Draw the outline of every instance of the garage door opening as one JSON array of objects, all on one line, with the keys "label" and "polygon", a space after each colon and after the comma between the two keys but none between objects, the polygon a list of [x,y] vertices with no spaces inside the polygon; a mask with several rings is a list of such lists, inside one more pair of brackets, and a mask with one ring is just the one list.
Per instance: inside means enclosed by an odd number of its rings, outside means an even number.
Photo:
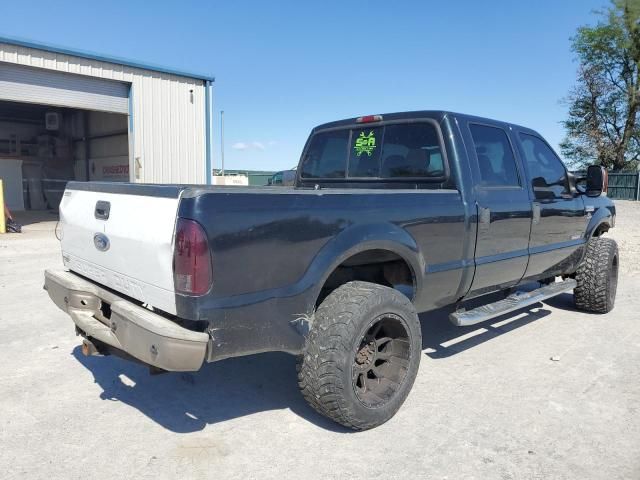
[{"label": "garage door opening", "polygon": [[11,211],[32,210],[57,210],[66,184],[70,180],[88,181],[93,180],[122,182],[130,180],[129,153],[128,116],[124,114],[16,102],[0,101],[0,176],[3,180],[6,202]]}]

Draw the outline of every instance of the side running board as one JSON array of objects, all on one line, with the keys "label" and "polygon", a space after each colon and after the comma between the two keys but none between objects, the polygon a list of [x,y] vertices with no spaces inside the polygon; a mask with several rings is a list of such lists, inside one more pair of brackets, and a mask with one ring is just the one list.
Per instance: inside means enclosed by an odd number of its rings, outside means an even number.
[{"label": "side running board", "polygon": [[550,284],[529,292],[517,292],[502,300],[475,308],[468,311],[457,311],[449,315],[450,321],[457,326],[470,326],[539,302],[546,299],[574,289],[578,283],[572,279],[568,279],[563,281]]}]

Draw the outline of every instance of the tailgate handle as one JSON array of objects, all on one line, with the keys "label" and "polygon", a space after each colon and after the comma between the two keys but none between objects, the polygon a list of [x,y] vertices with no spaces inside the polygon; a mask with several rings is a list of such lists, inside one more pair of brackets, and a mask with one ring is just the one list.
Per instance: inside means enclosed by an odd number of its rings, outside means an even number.
[{"label": "tailgate handle", "polygon": [[110,210],[110,202],[106,201],[97,201],[94,214],[95,218],[98,219],[106,220],[109,218]]}]

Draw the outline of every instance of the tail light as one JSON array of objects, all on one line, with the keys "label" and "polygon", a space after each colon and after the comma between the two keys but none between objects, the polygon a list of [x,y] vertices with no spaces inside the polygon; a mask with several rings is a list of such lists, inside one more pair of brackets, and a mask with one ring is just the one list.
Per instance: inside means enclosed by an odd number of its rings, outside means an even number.
[{"label": "tail light", "polygon": [[195,221],[183,218],[179,218],[177,222],[174,252],[174,283],[176,292],[193,295],[202,295],[208,291],[212,282],[212,269],[210,252],[206,235],[202,227]]}]

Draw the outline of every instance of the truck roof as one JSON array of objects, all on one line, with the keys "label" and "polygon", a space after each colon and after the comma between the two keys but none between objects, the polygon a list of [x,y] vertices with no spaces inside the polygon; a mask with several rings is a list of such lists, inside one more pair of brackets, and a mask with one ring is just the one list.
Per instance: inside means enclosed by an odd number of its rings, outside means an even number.
[{"label": "truck roof", "polygon": [[[417,111],[411,111],[387,113],[381,114],[383,121],[396,120],[407,120],[419,118],[430,118],[439,122],[448,116],[467,119],[482,123],[509,125],[516,127],[521,130],[539,134],[530,128],[508,122],[482,117],[466,114],[443,110],[421,110]],[[313,131],[329,128],[345,126],[356,124],[357,117],[349,118],[326,123],[316,126]]]}]

